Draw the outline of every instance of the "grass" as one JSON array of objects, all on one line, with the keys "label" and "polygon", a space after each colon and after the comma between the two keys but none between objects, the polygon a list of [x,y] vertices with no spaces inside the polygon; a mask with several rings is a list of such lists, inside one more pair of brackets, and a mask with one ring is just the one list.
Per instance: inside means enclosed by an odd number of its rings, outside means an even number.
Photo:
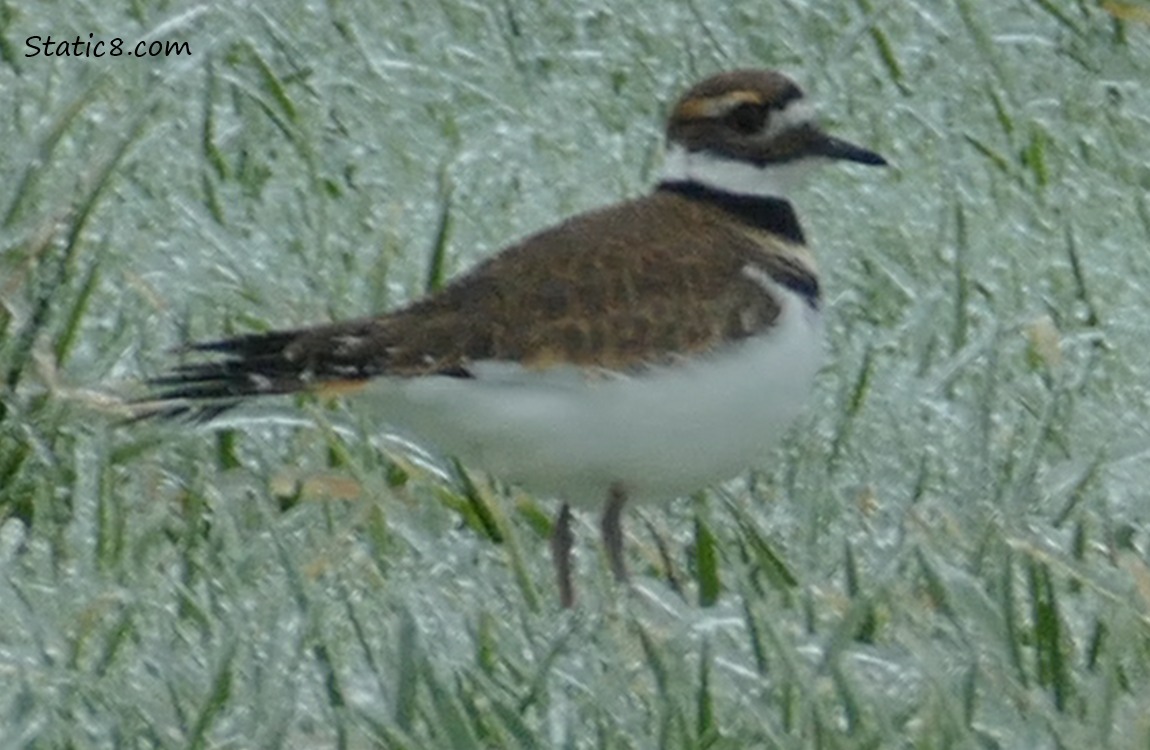
[{"label": "grass", "polygon": [[[0,741],[4,747],[1145,747],[1150,739],[1150,568],[1147,563],[1148,286],[1150,5],[1053,0],[714,4],[470,3],[285,5],[278,7],[71,4],[0,10],[2,174],[0,221]],[[887,174],[828,168],[796,199],[827,275],[829,357],[804,423],[748,477],[659,508],[631,509],[626,543],[639,584],[630,594],[613,587],[589,517],[578,523],[580,608],[558,611],[546,551],[552,504],[409,451],[337,407],[307,403],[273,405],[264,417],[202,430],[120,425],[114,402],[165,365],[167,349],[185,339],[349,316],[398,304],[554,218],[644,190],[658,162],[659,124],[668,100],[699,75],[737,65],[783,67],[818,97],[834,130],[891,158]],[[191,58],[23,58],[27,35],[189,41]]]}]

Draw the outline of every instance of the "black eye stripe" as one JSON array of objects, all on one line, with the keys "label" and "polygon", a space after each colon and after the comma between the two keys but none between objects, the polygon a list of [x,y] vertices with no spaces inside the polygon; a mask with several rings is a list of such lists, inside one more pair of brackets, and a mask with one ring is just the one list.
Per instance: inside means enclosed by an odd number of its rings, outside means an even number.
[{"label": "black eye stripe", "polygon": [[766,124],[769,114],[769,108],[761,104],[744,102],[740,104],[727,113],[725,119],[732,128],[741,133],[749,134],[761,131]]},{"label": "black eye stripe", "polygon": [[803,93],[797,86],[792,84],[783,89],[781,93],[768,102],[753,102],[745,101],[738,104],[728,111],[724,117],[725,122],[733,129],[742,134],[750,134],[762,131],[769,120],[772,112],[780,112],[784,110],[794,102],[804,97]]}]

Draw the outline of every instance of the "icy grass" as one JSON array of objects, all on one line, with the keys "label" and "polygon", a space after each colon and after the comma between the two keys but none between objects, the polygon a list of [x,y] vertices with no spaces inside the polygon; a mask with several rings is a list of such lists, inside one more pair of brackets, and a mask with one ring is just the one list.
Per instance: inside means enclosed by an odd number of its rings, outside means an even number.
[{"label": "icy grass", "polygon": [[[1004,2],[673,3],[453,3],[283,3],[280,7],[36,5],[4,15],[0,174],[0,745],[7,747],[1145,747],[1150,740],[1150,582],[1147,493],[1150,236],[1150,9],[1143,3]],[[289,404],[218,431],[119,425],[110,395],[132,394],[182,338],[311,322],[393,306],[555,217],[643,191],[656,164],[665,103],[697,76],[735,65],[781,66],[804,84],[838,133],[883,152],[896,166],[884,174],[847,168],[822,171],[798,203],[825,270],[831,348],[807,421],[746,481],[629,515],[627,544],[639,585],[629,594],[610,585],[590,518],[580,526],[579,610],[558,612],[545,544],[553,507],[359,433],[352,415],[313,404]],[[27,35],[189,40],[193,57],[139,60],[23,58]]]}]

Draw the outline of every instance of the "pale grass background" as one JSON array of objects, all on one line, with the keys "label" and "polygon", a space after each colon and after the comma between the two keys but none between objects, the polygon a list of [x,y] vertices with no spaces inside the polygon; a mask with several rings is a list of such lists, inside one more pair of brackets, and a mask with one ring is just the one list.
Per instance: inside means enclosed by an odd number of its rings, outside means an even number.
[{"label": "pale grass background", "polygon": [[[1150,239],[1150,5],[1144,2],[917,0],[833,2],[348,2],[263,4],[38,2],[0,8],[0,365],[0,744],[4,747],[1146,747],[1150,739],[1150,651],[1147,487]],[[581,605],[575,614],[556,610],[545,536],[553,504],[484,482],[441,481],[451,466],[419,460],[341,411],[285,402],[222,431],[119,424],[109,397],[132,395],[183,338],[312,322],[387,308],[420,293],[434,265],[450,275],[557,217],[644,191],[658,163],[661,118],[669,101],[700,75],[742,65],[783,68],[817,98],[832,130],[889,156],[892,170],[823,170],[796,200],[824,269],[830,339],[827,365],[804,421],[748,480],[628,515],[628,547],[640,584],[630,596],[610,586],[590,517],[579,524]],[[142,60],[23,58],[27,35],[188,40],[192,57]]]}]

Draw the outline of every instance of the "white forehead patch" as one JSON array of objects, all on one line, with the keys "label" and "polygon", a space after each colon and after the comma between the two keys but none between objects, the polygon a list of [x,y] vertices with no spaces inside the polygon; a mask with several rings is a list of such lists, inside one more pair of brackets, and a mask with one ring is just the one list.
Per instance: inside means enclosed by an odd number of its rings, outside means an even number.
[{"label": "white forehead patch", "polygon": [[815,111],[813,106],[804,99],[796,99],[791,101],[780,110],[772,110],[768,119],[768,126],[764,135],[769,138],[795,128],[813,124],[815,120]]}]

